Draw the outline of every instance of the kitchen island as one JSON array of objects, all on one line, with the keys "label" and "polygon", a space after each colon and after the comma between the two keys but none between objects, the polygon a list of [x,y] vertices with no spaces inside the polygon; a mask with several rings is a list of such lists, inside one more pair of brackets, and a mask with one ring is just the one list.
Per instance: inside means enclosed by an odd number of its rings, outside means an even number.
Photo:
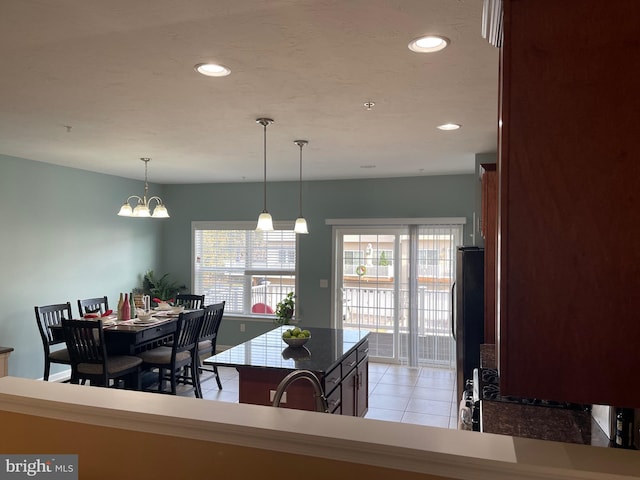
[{"label": "kitchen island", "polygon": [[[291,326],[283,326],[274,329],[244,343],[206,359],[203,364],[235,367],[239,373],[239,402],[260,405],[271,405],[278,385],[286,375],[297,370],[309,370],[318,377],[329,406],[330,413],[353,416],[365,416],[368,406],[368,332],[353,330],[318,328],[311,329],[311,338],[304,346],[296,348],[288,347],[282,340],[282,333]],[[305,381],[296,381],[290,385],[282,399],[281,407],[315,411],[314,391],[311,384]]]}]

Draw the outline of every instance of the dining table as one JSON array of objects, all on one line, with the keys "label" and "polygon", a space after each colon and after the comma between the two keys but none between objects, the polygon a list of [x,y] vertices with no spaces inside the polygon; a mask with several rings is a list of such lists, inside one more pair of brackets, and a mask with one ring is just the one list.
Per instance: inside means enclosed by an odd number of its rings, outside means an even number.
[{"label": "dining table", "polygon": [[[168,342],[177,328],[177,321],[180,314],[167,311],[156,311],[149,320],[143,321],[139,319],[119,320],[112,316],[100,317],[103,323],[104,336],[108,355],[132,355]],[[54,339],[65,340],[61,325],[50,326]]]}]

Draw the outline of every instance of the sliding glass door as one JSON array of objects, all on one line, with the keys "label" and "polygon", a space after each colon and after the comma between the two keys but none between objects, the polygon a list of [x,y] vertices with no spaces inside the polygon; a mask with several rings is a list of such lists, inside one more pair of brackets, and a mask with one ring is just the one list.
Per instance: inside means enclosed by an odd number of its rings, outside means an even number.
[{"label": "sliding glass door", "polygon": [[455,366],[455,349],[451,335],[451,303],[449,294],[455,271],[455,249],[462,241],[462,225],[422,225],[359,227],[334,227],[335,249],[334,268],[336,285],[334,310],[337,327],[348,329],[362,329],[370,331],[369,356],[389,362],[401,362],[414,366],[423,365]]}]

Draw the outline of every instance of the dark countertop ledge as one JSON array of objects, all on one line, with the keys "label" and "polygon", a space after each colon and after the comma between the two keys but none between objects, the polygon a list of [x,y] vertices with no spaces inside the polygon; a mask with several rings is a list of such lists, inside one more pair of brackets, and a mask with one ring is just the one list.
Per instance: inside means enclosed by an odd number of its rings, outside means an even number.
[{"label": "dark countertop ledge", "polygon": [[[562,409],[485,400],[481,402],[481,431],[491,433],[569,443],[573,443],[604,447],[610,446],[609,439],[592,417],[590,412],[584,411]],[[482,344],[480,348],[480,365],[484,368],[496,368],[495,349],[495,344]]]}]

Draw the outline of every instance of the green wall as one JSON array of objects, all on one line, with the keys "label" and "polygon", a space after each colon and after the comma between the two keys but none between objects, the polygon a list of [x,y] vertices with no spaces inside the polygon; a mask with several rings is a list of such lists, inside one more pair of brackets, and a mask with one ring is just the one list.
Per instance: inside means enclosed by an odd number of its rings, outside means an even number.
[{"label": "green wall", "polygon": [[[466,217],[465,244],[471,244],[472,215],[476,205],[475,197],[479,182],[476,175],[461,175],[359,180],[303,182],[303,212],[309,226],[310,233],[300,237],[299,247],[298,312],[307,327],[330,326],[332,227],[324,223],[326,219],[347,218]],[[191,279],[191,221],[245,220],[255,221],[262,208],[262,185],[258,183],[235,184],[165,185],[165,202],[169,205],[171,215],[165,232],[162,255],[162,269],[190,285]],[[292,225],[298,214],[298,184],[294,182],[274,182],[268,184],[268,209],[275,220],[290,220]],[[226,316],[220,331],[219,345],[234,345],[272,328],[270,321],[250,321],[246,318],[233,318]],[[320,279],[329,279],[329,288],[320,288]],[[243,333],[239,330],[242,322],[247,330]]]},{"label": "green wall", "polygon": [[[150,186],[151,193],[162,196],[172,217],[165,220],[120,218],[116,214],[125,197],[143,192],[143,182],[0,155],[0,264],[3,286],[0,290],[0,345],[16,348],[10,359],[9,374],[37,379],[42,376],[43,354],[34,314],[33,306],[70,301],[75,316],[77,298],[107,295],[112,306],[117,303],[118,293],[139,286],[143,272],[152,268],[159,274],[170,273],[175,280],[191,285],[191,221],[255,220],[262,209],[262,183]],[[476,196],[480,187],[476,174],[383,179],[303,182],[303,212],[309,223],[310,234],[300,238],[298,308],[306,326],[330,326],[332,227],[324,223],[328,218],[466,217],[465,244],[471,244],[472,213],[480,211]],[[268,184],[268,208],[274,219],[294,221],[298,214],[298,182],[274,182]],[[219,345],[234,345],[273,327],[269,320],[256,321],[228,317],[221,328]],[[329,280],[329,288],[320,288],[320,279]],[[65,369],[53,366],[52,375]],[[240,324],[244,324],[246,331],[240,332]]]},{"label": "green wall", "polygon": [[[0,155],[0,267],[2,275],[0,294],[0,345],[14,348],[9,364],[9,375],[41,379],[43,372],[43,350],[34,315],[34,306],[70,302],[76,316],[78,299],[107,295],[111,306],[117,304],[119,291],[129,291],[141,282],[141,275],[148,269],[156,267],[161,251],[162,221],[139,220],[119,217],[115,214],[124,200],[131,194],[143,194],[143,182]],[[66,368],[53,365],[52,375]],[[151,186],[152,192],[161,192],[157,186]]]}]

